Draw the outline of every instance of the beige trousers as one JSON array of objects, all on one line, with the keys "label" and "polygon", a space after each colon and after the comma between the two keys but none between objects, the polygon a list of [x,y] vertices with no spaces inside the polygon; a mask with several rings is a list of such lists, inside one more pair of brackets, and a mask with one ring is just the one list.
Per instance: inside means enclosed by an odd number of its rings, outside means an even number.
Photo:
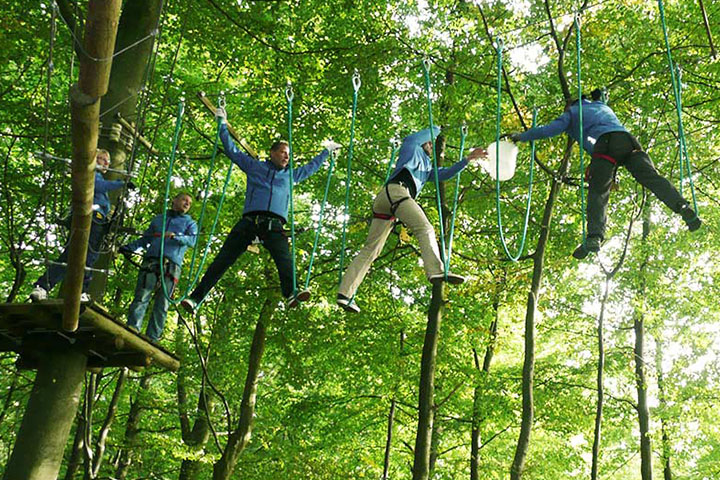
[{"label": "beige trousers", "polygon": [[[418,240],[424,267],[428,279],[433,275],[440,274],[444,271],[434,230],[420,206],[411,198],[407,188],[399,184],[390,183],[387,187],[383,186],[374,201],[373,212],[392,216],[391,205],[406,197],[406,199],[397,205],[394,215],[410,229]],[[348,267],[341,281],[338,293],[351,298],[363,280],[373,262],[381,252],[393,225],[393,221],[373,218],[365,244]]]}]

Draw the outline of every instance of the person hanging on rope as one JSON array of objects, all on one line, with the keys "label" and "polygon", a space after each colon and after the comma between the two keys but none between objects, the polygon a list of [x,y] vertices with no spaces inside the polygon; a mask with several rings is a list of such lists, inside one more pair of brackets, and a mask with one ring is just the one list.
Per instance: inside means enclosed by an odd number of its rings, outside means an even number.
[{"label": "person hanging on rope", "polygon": [[[269,252],[277,267],[282,293],[286,300],[286,306],[293,307],[310,298],[310,293],[307,289],[297,293],[293,292],[293,281],[292,260],[289,249],[288,241],[283,232],[283,226],[287,221],[290,188],[289,147],[286,141],[276,141],[271,145],[269,161],[259,161],[240,151],[231,138],[226,123],[226,111],[222,108],[217,108],[216,115],[222,122],[219,133],[226,155],[247,174],[247,183],[243,215],[230,232],[219,252],[194,290],[181,304],[186,311],[193,314],[197,307],[226,271],[256,238]],[[323,142],[324,150],[307,164],[294,169],[294,182],[299,183],[314,174],[322,165],[331,152],[339,149],[341,145],[331,141]]]},{"label": "person hanging on rope", "polygon": [[[373,206],[373,217],[366,242],[348,267],[341,281],[337,297],[337,304],[346,311],[356,313],[361,311],[354,301],[354,294],[366,275],[372,263],[381,252],[396,218],[406,225],[418,239],[425,272],[429,282],[441,281],[445,279],[444,269],[434,229],[420,206],[414,199],[434,173],[431,157],[433,145],[432,138],[437,137],[440,131],[439,127],[434,127],[434,136],[428,128],[403,138],[397,162],[394,170],[375,198]],[[438,168],[438,177],[442,182],[450,179],[464,169],[470,162],[488,155],[484,149],[478,148],[472,151],[468,157],[447,168]],[[463,276],[448,272],[447,281],[453,284],[461,284],[465,280]]]},{"label": "person hanging on rope", "polygon": [[[89,296],[85,293],[92,278],[92,272],[91,268],[100,255],[100,251],[103,240],[108,230],[109,222],[107,218],[110,210],[110,203],[108,192],[119,189],[126,185],[128,189],[136,189],[133,181],[111,180],[106,180],[104,176],[110,164],[110,155],[108,151],[103,149],[97,149],[95,159],[97,166],[94,182],[94,189],[92,223],[89,238],[81,301],[90,301]],[[67,261],[69,252],[67,246],[56,262],[51,262],[48,268],[34,284],[34,287],[30,295],[30,300],[34,302],[47,299],[48,293],[54,286],[63,279],[66,273]]]},{"label": "person hanging on rope", "polygon": [[[590,253],[598,252],[604,239],[606,227],[606,211],[615,170],[620,166],[624,166],[640,185],[648,189],[670,209],[681,216],[690,231],[698,230],[702,223],[688,202],[669,181],[658,173],[648,155],[634,136],[630,134],[620,122],[611,108],[602,100],[603,92],[597,88],[591,93],[592,101],[582,96],[582,125],[584,136],[582,144],[585,151],[591,155],[591,161],[588,172],[589,184],[587,208],[587,239],[577,247],[572,254],[576,259],[583,259]],[[579,111],[578,100],[568,102],[564,113],[549,124],[532,128],[524,132],[511,133],[507,136],[512,142],[522,142],[547,138],[566,133],[578,142],[579,134]]]},{"label": "person hanging on rope", "polygon": [[[145,253],[140,267],[133,301],[129,307],[127,325],[137,331],[141,330],[144,316],[152,295],[153,299],[153,308],[146,332],[148,337],[154,341],[159,341],[163,332],[169,304],[167,297],[171,297],[179,279],[184,256],[187,249],[195,246],[198,231],[197,224],[188,213],[193,201],[190,193],[180,192],[173,198],[171,209],[165,213],[165,235],[163,240],[162,235],[164,214],[156,215],[140,238],[120,247],[120,252],[127,256],[144,249]],[[163,242],[164,268],[161,269],[161,246]],[[159,280],[163,270],[165,275],[162,279],[165,284],[165,290]]]}]

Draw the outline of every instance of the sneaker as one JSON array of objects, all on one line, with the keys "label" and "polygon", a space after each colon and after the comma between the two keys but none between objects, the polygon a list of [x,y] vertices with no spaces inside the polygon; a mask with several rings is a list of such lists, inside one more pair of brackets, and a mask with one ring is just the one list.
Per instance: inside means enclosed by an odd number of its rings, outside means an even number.
[{"label": "sneaker", "polygon": [[433,283],[439,282],[446,281],[451,284],[455,285],[459,285],[465,282],[465,277],[449,272],[447,273],[447,280],[444,273],[437,274],[430,276],[430,282]]},{"label": "sneaker", "polygon": [[294,308],[302,302],[306,301],[310,298],[311,294],[310,294],[309,290],[303,290],[294,295],[292,294],[286,298],[285,304],[287,308]]},{"label": "sneaker", "polygon": [[690,232],[695,231],[699,229],[702,223],[696,213],[693,209],[686,205],[681,211],[680,213]]},{"label": "sneaker", "polygon": [[31,292],[30,296],[29,297],[31,301],[32,302],[36,302],[40,301],[45,300],[47,299],[48,293],[43,287],[39,286],[36,285]]},{"label": "sneaker", "polygon": [[186,297],[188,298],[183,299],[180,304],[183,309],[188,313],[193,316],[197,307],[197,302],[193,299],[189,297]]},{"label": "sneaker", "polygon": [[353,299],[338,293],[336,303],[347,312],[352,313],[360,313],[360,308],[355,304]]},{"label": "sneaker", "polygon": [[585,242],[580,244],[574,251],[572,254],[573,257],[577,259],[583,259],[587,257],[589,253],[595,253],[599,252],[602,241],[602,237],[593,236],[591,237],[586,237]]},{"label": "sneaker", "polygon": [[80,298],[80,302],[83,303],[89,302],[93,300],[92,299],[88,293],[82,292]]}]

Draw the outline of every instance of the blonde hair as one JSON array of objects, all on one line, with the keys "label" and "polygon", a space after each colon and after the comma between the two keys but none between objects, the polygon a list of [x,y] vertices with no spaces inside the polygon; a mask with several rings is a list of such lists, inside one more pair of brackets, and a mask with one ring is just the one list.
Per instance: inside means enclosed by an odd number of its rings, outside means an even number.
[{"label": "blonde hair", "polygon": [[109,151],[105,149],[99,148],[97,148],[96,151],[95,157],[98,158],[96,157],[100,154],[105,154],[107,157],[109,162],[111,158]]}]

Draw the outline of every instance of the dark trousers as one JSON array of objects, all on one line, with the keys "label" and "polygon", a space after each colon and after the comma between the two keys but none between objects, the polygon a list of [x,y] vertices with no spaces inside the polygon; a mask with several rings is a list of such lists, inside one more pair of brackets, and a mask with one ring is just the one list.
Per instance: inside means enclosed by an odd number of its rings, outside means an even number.
[{"label": "dark trousers", "polygon": [[[93,220],[89,236],[88,247],[86,262],[86,267],[92,267],[100,255],[100,251],[104,237],[107,232],[108,225],[103,218],[103,223],[94,221]],[[45,272],[34,284],[43,288],[48,291],[55,285],[63,279],[66,273],[66,266],[52,263]],[[83,292],[85,292],[92,278],[92,272],[86,268],[84,273],[83,286]],[[68,245],[57,260],[57,263],[66,264],[68,259]]]},{"label": "dark trousers", "polygon": [[614,172],[616,165],[603,156],[611,157],[617,162],[617,166],[624,166],[631,174],[639,184],[648,189],[672,211],[678,213],[687,202],[670,182],[658,173],[647,153],[643,151],[642,147],[634,136],[626,132],[610,132],[600,136],[595,145],[589,171],[590,176],[587,209],[587,228],[588,236],[597,236],[604,239],[606,227],[606,213]]},{"label": "dark trousers", "polygon": [[244,217],[235,225],[226,239],[218,254],[208,268],[200,282],[192,293],[190,297],[197,302],[201,302],[226,271],[248,247],[257,236],[263,245],[269,252],[277,267],[283,296],[288,297],[293,293],[293,280],[292,261],[290,253],[288,239],[282,234],[282,223],[277,219],[261,216]]}]

